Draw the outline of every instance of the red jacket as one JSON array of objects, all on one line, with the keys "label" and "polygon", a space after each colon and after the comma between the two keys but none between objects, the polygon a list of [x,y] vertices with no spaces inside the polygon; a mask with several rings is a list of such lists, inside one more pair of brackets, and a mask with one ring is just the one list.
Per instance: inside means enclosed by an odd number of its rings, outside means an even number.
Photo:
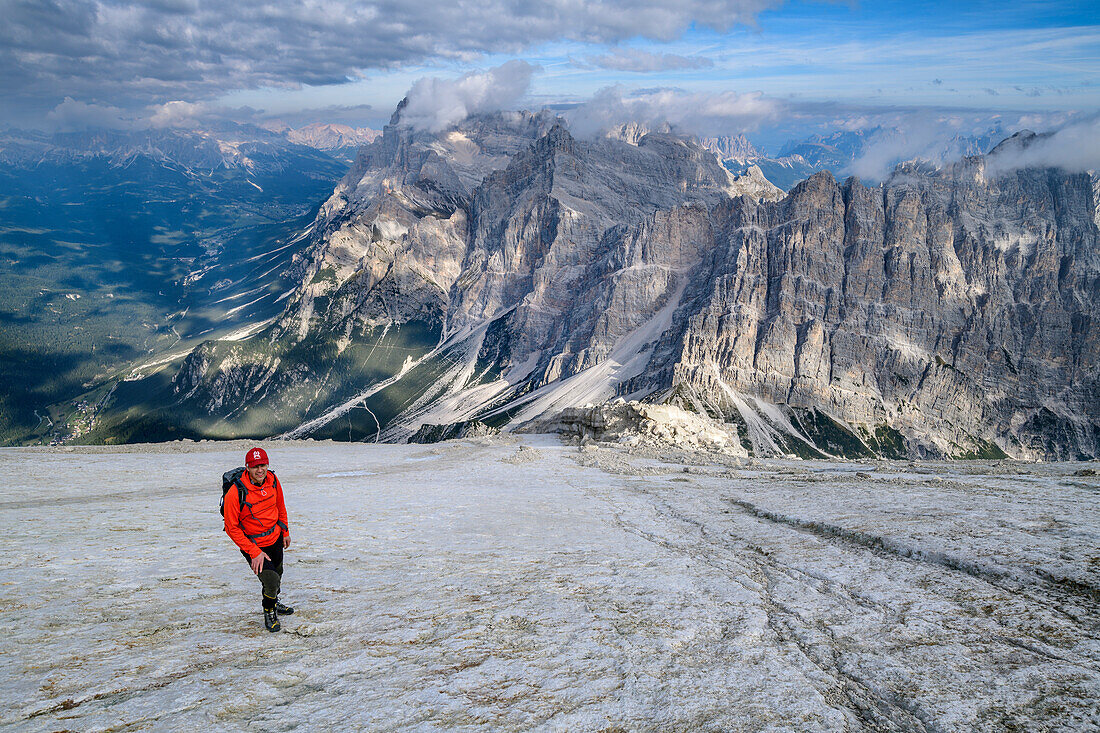
[{"label": "red jacket", "polygon": [[274,473],[269,470],[263,482],[258,486],[253,483],[247,471],[241,477],[241,483],[246,487],[245,506],[241,508],[237,485],[232,486],[224,496],[224,530],[237,545],[253,559],[261,553],[261,546],[268,547],[278,541],[284,532],[288,532],[288,519],[280,483]]}]

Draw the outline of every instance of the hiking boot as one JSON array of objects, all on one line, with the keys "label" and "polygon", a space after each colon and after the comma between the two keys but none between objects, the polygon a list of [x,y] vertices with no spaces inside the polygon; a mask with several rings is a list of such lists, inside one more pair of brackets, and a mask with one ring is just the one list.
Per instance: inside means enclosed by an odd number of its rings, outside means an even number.
[{"label": "hiking boot", "polygon": [[293,607],[286,606],[281,603],[277,601],[276,604],[275,609],[279,615],[290,615],[294,613]]},{"label": "hiking boot", "polygon": [[264,620],[266,629],[271,632],[276,632],[281,631],[281,625],[278,618],[277,608],[265,609],[264,610]]}]

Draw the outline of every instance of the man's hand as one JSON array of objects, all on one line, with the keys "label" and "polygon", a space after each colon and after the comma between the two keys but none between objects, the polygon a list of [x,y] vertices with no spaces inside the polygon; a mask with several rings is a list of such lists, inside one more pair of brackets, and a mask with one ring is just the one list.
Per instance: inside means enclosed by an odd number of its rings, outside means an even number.
[{"label": "man's hand", "polygon": [[291,544],[291,540],[290,536],[288,532],[284,532],[282,536],[283,544],[283,548],[285,549],[289,548]]},{"label": "man's hand", "polygon": [[251,567],[254,573],[258,575],[262,569],[264,560],[270,561],[270,557],[265,552],[261,551],[260,554],[251,559]]}]

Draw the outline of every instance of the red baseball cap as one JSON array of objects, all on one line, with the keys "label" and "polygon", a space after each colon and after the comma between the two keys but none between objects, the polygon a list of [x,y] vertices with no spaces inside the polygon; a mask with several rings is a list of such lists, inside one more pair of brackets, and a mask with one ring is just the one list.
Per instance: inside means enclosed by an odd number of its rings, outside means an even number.
[{"label": "red baseball cap", "polygon": [[248,451],[245,461],[246,467],[251,468],[260,465],[267,465],[269,462],[266,452],[261,448],[256,447]]}]

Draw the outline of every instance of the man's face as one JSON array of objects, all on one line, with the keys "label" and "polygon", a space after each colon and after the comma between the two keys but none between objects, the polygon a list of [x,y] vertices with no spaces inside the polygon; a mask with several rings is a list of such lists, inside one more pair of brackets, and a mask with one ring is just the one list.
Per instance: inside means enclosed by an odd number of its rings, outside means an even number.
[{"label": "man's face", "polygon": [[261,464],[247,468],[250,477],[254,485],[260,485],[266,478],[268,468],[268,464]]}]

